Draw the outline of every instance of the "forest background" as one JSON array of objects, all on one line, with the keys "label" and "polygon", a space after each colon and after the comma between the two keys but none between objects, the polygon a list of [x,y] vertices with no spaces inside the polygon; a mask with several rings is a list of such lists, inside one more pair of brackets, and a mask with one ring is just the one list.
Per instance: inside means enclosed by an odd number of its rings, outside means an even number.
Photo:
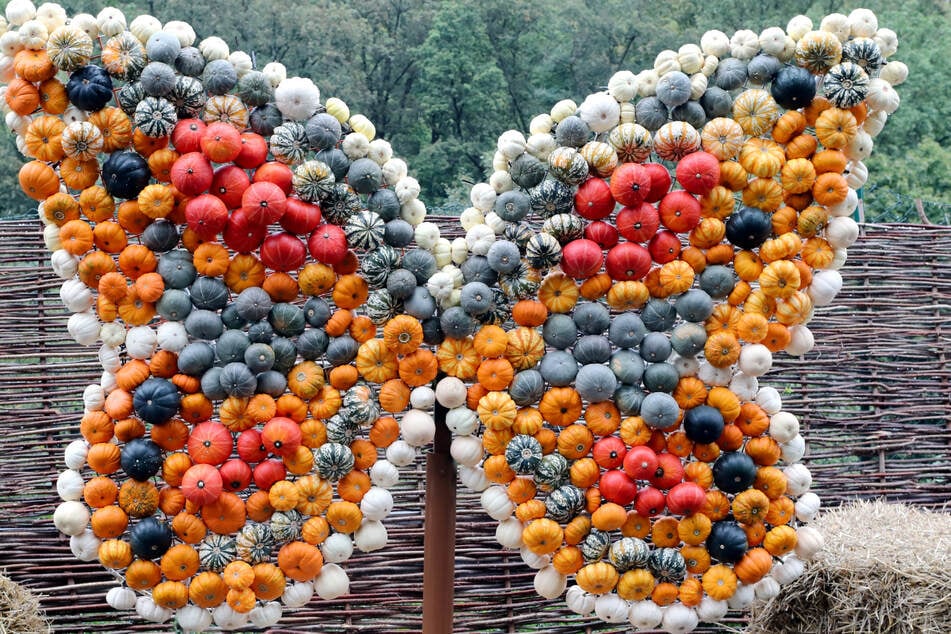
[{"label": "forest background", "polygon": [[[880,26],[894,30],[900,38],[896,58],[909,65],[910,78],[898,88],[903,103],[877,139],[874,155],[867,162],[871,176],[863,192],[867,221],[919,221],[920,209],[933,223],[951,223],[951,0],[866,1],[740,0],[647,2],[643,0],[438,0],[322,0],[287,3],[264,0],[197,1],[193,0],[137,0],[133,1],[61,0],[70,15],[81,12],[94,14],[109,4],[123,10],[129,21],[141,13],[190,22],[200,39],[213,34],[253,56],[258,68],[275,59],[287,65],[288,74],[310,77],[319,86],[323,99],[336,95],[374,122],[379,135],[390,140],[423,186],[423,199],[434,213],[456,213],[468,205],[468,188],[489,176],[497,135],[511,127],[526,131],[531,118],[565,97],[581,101],[589,93],[603,89],[614,71],[650,69],[658,52],[698,42],[705,31],[716,27],[729,35],[743,27],[760,33],[765,27],[784,26],[798,12],[810,16],[816,25],[829,12],[847,13],[861,5],[876,12]],[[0,207],[0,217],[29,216],[35,207],[13,184],[20,161],[11,133],[0,135]]]}]

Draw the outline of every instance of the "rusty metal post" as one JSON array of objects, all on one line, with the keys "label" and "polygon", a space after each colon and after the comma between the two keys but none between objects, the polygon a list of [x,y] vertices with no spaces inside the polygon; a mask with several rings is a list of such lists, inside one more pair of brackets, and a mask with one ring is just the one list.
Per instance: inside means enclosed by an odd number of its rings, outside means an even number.
[{"label": "rusty metal post", "polygon": [[424,531],[423,634],[450,634],[453,630],[454,577],[456,499],[456,479],[455,468],[450,452],[451,434],[446,425],[446,408],[437,403],[435,407],[435,418],[436,428],[433,452],[427,456]]}]

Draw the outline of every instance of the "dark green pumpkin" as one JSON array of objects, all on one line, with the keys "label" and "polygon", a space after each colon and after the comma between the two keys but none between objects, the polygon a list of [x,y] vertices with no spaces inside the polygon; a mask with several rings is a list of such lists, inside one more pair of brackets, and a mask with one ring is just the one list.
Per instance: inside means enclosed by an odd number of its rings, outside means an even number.
[{"label": "dark green pumpkin", "polygon": [[624,384],[635,386],[640,385],[645,369],[645,363],[640,355],[631,350],[622,349],[613,353],[610,361],[609,366],[619,381]]},{"label": "dark green pumpkin", "polygon": [[328,345],[326,352],[326,356],[327,362],[336,367],[348,364],[356,358],[360,345],[358,342],[348,335],[333,338]]},{"label": "dark green pumpkin", "polygon": [[[584,492],[576,486],[569,484],[548,485],[553,489],[545,500],[546,516],[561,523],[568,522],[582,511],[585,503]],[[543,458],[536,470],[535,479],[540,484],[545,484],[549,482],[559,483],[564,481],[568,470],[567,461],[559,454],[550,454]],[[544,467],[545,471],[540,480],[539,471]],[[564,463],[564,470],[560,469]]]},{"label": "dark green pumpkin", "polygon": [[733,100],[729,92],[715,85],[710,85],[701,97],[699,102],[705,113],[708,120],[720,117],[731,117],[733,104]]},{"label": "dark green pumpkin", "polygon": [[229,298],[229,292],[222,279],[205,276],[199,276],[188,289],[193,303],[196,308],[214,311],[222,309],[227,305]]},{"label": "dark green pumpkin", "polygon": [[539,441],[532,436],[521,434],[513,437],[506,446],[505,457],[508,464],[517,474],[525,475],[534,473],[543,457],[543,449]]},{"label": "dark green pumpkin", "polygon": [[649,131],[654,133],[668,121],[669,113],[668,107],[656,96],[649,96],[639,100],[635,106],[635,121]]},{"label": "dark green pumpkin", "polygon": [[237,82],[236,95],[249,107],[257,107],[265,104],[273,99],[274,90],[268,78],[261,71],[253,70],[244,74]]},{"label": "dark green pumpkin", "polygon": [[135,151],[128,150],[112,152],[102,166],[101,178],[104,186],[111,196],[121,199],[135,199],[151,180],[151,173],[147,161]]},{"label": "dark green pumpkin", "polygon": [[666,332],[671,328],[676,320],[677,315],[674,306],[667,299],[653,298],[643,308],[640,316],[644,325],[649,330],[656,332]]},{"label": "dark green pumpkin", "polygon": [[777,104],[786,109],[797,109],[805,107],[811,103],[816,93],[816,78],[807,69],[794,65],[786,65],[779,70],[772,82],[770,89],[772,95]]},{"label": "dark green pumpkin", "polygon": [[133,405],[136,415],[144,422],[155,425],[160,425],[169,421],[178,413],[180,405],[180,395],[177,387],[167,379],[151,377],[136,388],[133,394]]},{"label": "dark green pumpkin", "polygon": [[707,334],[705,328],[701,325],[697,323],[682,323],[672,331],[670,341],[673,349],[682,357],[693,357],[703,350],[707,339]]},{"label": "dark green pumpkin", "polygon": [[177,361],[179,371],[184,374],[197,377],[201,376],[210,368],[214,365],[215,359],[215,353],[213,348],[208,343],[202,342],[193,342],[186,345],[179,354]]},{"label": "dark green pumpkin", "polygon": [[303,308],[304,312],[304,317],[308,324],[314,328],[320,328],[325,325],[329,318],[331,313],[330,307],[326,301],[317,297],[311,297],[305,303]]},{"label": "dark green pumpkin", "polygon": [[351,161],[343,151],[335,147],[322,150],[316,153],[315,158],[329,166],[335,177],[339,181],[346,178],[351,165]]},{"label": "dark green pumpkin", "polygon": [[702,405],[688,409],[685,413],[683,425],[684,431],[692,442],[705,444],[714,442],[719,438],[723,431],[725,423],[722,414],[716,408],[706,405]]},{"label": "dark green pumpkin", "polygon": [[744,556],[748,549],[748,539],[744,530],[735,521],[721,520],[713,524],[709,535],[706,541],[706,547],[710,555],[714,560],[727,563],[737,563]]},{"label": "dark green pumpkin", "polygon": [[174,65],[177,71],[183,75],[193,78],[198,77],[202,73],[205,64],[205,60],[199,49],[193,46],[182,47],[174,61]]},{"label": "dark green pumpkin", "polygon": [[139,558],[145,560],[152,560],[160,557],[168,551],[172,544],[172,532],[167,523],[154,517],[148,517],[138,521],[131,527],[129,535],[129,543],[134,554]]},{"label": "dark green pumpkin", "polygon": [[244,362],[254,374],[260,373],[268,371],[274,366],[275,358],[274,350],[267,343],[252,343],[245,349],[243,357]]},{"label": "dark green pumpkin", "polygon": [[288,303],[278,303],[271,308],[268,314],[268,320],[276,333],[286,336],[296,336],[303,332],[306,324],[303,310],[299,307]]},{"label": "dark green pumpkin", "polygon": [[494,296],[489,286],[480,282],[470,282],[462,287],[460,297],[460,307],[468,314],[474,316],[482,315],[491,309]]},{"label": "dark green pumpkin", "polygon": [[153,222],[146,227],[141,236],[142,243],[152,251],[156,253],[164,253],[173,249],[178,245],[179,239],[179,234],[175,224],[164,219],[160,219]]},{"label": "dark green pumpkin", "polygon": [[650,363],[656,363],[666,361],[669,357],[672,350],[672,346],[668,337],[664,332],[651,332],[644,337],[639,347],[639,353],[644,360]]},{"label": "dark green pumpkin", "polygon": [[439,346],[445,339],[445,334],[442,330],[439,318],[435,317],[430,317],[421,321],[423,332],[423,340],[426,345],[433,346]]},{"label": "dark green pumpkin", "polygon": [[230,396],[241,398],[248,398],[254,395],[257,385],[256,377],[249,367],[243,363],[233,362],[224,366],[219,377],[219,382],[223,390]]},{"label": "dark green pumpkin", "polygon": [[367,195],[372,193],[379,189],[383,181],[382,171],[379,165],[371,159],[367,158],[361,158],[352,162],[347,174],[347,181],[350,185],[357,193]]},{"label": "dark green pumpkin", "polygon": [[404,219],[396,218],[385,222],[384,233],[384,242],[388,245],[397,248],[403,248],[409,246],[415,237],[415,232],[413,226]]},{"label": "dark green pumpkin", "polygon": [[754,482],[756,475],[756,465],[750,456],[745,453],[738,451],[734,452],[723,452],[717,459],[712,469],[715,483],[720,490],[726,493],[739,493],[749,488]]},{"label": "dark green pumpkin", "polygon": [[590,364],[598,364],[607,362],[610,358],[612,353],[612,348],[608,338],[600,335],[584,335],[575,344],[572,350],[572,354],[577,361],[583,365]]},{"label": "dark green pumpkin", "polygon": [[564,350],[573,345],[577,339],[578,333],[576,324],[571,317],[565,314],[553,314],[548,317],[543,326],[542,332],[544,341],[550,346],[555,348]]},{"label": "dark green pumpkin", "polygon": [[89,64],[80,68],[71,74],[66,86],[67,95],[71,104],[82,110],[89,112],[99,111],[107,105],[113,96],[113,83],[111,78],[105,70],[93,64]]},{"label": "dark green pumpkin", "polygon": [[266,318],[273,306],[270,296],[261,287],[249,287],[240,292],[234,301],[234,306],[237,313],[241,318],[249,322],[254,322]]},{"label": "dark green pumpkin", "polygon": [[460,267],[463,274],[464,281],[467,283],[474,282],[481,282],[491,287],[495,285],[498,280],[498,273],[490,265],[487,258],[481,255],[474,255],[467,258]]},{"label": "dark green pumpkin", "polygon": [[453,306],[443,312],[440,317],[440,327],[447,337],[458,339],[463,339],[474,333],[478,324],[461,306]]},{"label": "dark green pumpkin", "polygon": [[422,285],[426,283],[437,271],[437,264],[435,258],[432,253],[421,249],[413,249],[406,252],[403,257],[402,264],[403,268],[413,273],[416,278],[417,284]]},{"label": "dark green pumpkin", "polygon": [[166,289],[184,289],[190,286],[196,279],[196,271],[191,254],[184,250],[176,249],[160,255],[157,271],[163,279]]},{"label": "dark green pumpkin", "polygon": [[748,62],[747,69],[747,75],[751,82],[758,84],[766,84],[774,80],[776,76],[784,67],[783,63],[778,59],[771,55],[760,53]]},{"label": "dark green pumpkin", "polygon": [[307,330],[300,335],[297,340],[297,347],[299,355],[306,360],[316,360],[324,354],[329,344],[329,338],[325,331],[321,329],[313,328]]},{"label": "dark green pumpkin", "polygon": [[712,314],[713,306],[713,302],[709,294],[702,290],[695,289],[691,289],[677,298],[675,305],[676,313],[685,321],[699,323],[704,321]]},{"label": "dark green pumpkin", "polygon": [[622,384],[616,389],[613,400],[622,415],[629,416],[635,416],[639,414],[644,400],[646,396],[639,386],[634,385]]},{"label": "dark green pumpkin", "polygon": [[509,393],[515,403],[520,407],[529,406],[539,401],[543,395],[545,390],[545,381],[541,373],[537,370],[533,369],[528,369],[517,373],[509,387]]},{"label": "dark green pumpkin", "polygon": [[249,339],[255,343],[264,343],[269,344],[274,338],[274,332],[272,327],[268,321],[266,319],[250,324],[248,329]]},{"label": "dark green pumpkin", "polygon": [[561,350],[550,350],[542,359],[538,367],[542,377],[551,385],[557,387],[562,387],[571,385],[578,373],[578,363],[574,357],[568,352]]},{"label": "dark green pumpkin", "polygon": [[711,298],[722,299],[728,296],[732,291],[735,285],[736,281],[735,275],[731,269],[725,266],[719,265],[707,266],[704,271],[700,274],[700,291],[695,292],[707,293]]},{"label": "dark green pumpkin", "polygon": [[286,376],[273,370],[269,370],[261,373],[256,376],[257,385],[256,386],[256,393],[268,394],[274,398],[278,398],[285,393],[287,385],[287,380]]},{"label": "dark green pumpkin", "polygon": [[667,363],[650,363],[645,370],[642,379],[644,387],[647,391],[654,392],[662,392],[671,393],[676,387],[680,378],[678,371],[671,365]]},{"label": "dark green pumpkin", "polygon": [[173,90],[176,82],[176,74],[174,68],[167,64],[160,62],[152,61],[145,66],[140,74],[139,79],[146,93],[153,97],[165,97]]},{"label": "dark green pumpkin", "polygon": [[166,289],[161,297],[156,304],[156,312],[163,318],[170,321],[181,321],[185,319],[191,311],[193,307],[189,296],[185,291],[174,289]]},{"label": "dark green pumpkin", "polygon": [[227,394],[221,386],[220,379],[220,374],[222,370],[219,366],[210,368],[201,375],[201,391],[206,397],[214,401],[220,401],[227,397]]},{"label": "dark green pumpkin", "polygon": [[397,219],[400,213],[400,204],[399,199],[396,194],[392,189],[379,189],[371,194],[368,199],[367,208],[376,213],[386,222]]},{"label": "dark green pumpkin", "polygon": [[555,129],[555,140],[559,146],[565,146],[575,148],[579,148],[586,144],[590,139],[591,135],[591,131],[589,127],[580,117],[572,115],[564,118],[557,125]]},{"label": "dark green pumpkin", "polygon": [[601,335],[610,327],[611,323],[610,313],[608,309],[605,305],[598,302],[582,302],[577,305],[573,312],[572,317],[581,333],[589,335]]},{"label": "dark green pumpkin", "polygon": [[517,222],[523,219],[531,210],[531,202],[529,196],[522,191],[516,189],[504,192],[495,199],[494,210],[497,215],[504,220],[510,222]]},{"label": "dark green pumpkin", "polygon": [[305,128],[307,139],[312,150],[319,151],[334,147],[340,139],[342,132],[341,124],[336,118],[329,114],[325,113],[317,113],[306,122]]},{"label": "dark green pumpkin", "polygon": [[516,270],[521,262],[521,255],[518,246],[513,242],[503,239],[497,239],[491,246],[486,255],[489,264],[494,270],[502,275],[510,274]]},{"label": "dark green pumpkin", "polygon": [[427,289],[421,285],[414,288],[413,293],[404,302],[404,308],[406,313],[421,320],[432,317],[436,309],[436,303]]},{"label": "dark green pumpkin", "polygon": [[219,362],[223,364],[244,360],[244,355],[247,349],[250,345],[250,340],[245,332],[238,330],[227,330],[218,337],[215,345],[216,355]]},{"label": "dark green pumpkin", "polygon": [[772,224],[770,215],[758,209],[741,206],[726,220],[726,238],[736,247],[749,250],[759,247],[772,233]]},{"label": "dark green pumpkin", "polygon": [[232,63],[226,59],[217,59],[207,63],[204,68],[202,78],[202,82],[209,94],[214,95],[224,95],[237,85],[238,79],[236,70]]},{"label": "dark green pumpkin", "polygon": [[405,300],[412,296],[417,286],[416,276],[411,272],[402,268],[400,268],[393,271],[387,276],[386,289],[392,297],[398,300]]},{"label": "dark green pumpkin", "polygon": [[200,309],[192,310],[185,320],[185,327],[187,332],[193,339],[208,340],[214,340],[221,336],[224,326],[218,313],[210,310]]},{"label": "dark green pumpkin", "polygon": [[509,170],[513,182],[520,187],[527,190],[539,184],[545,177],[547,173],[547,165],[535,157],[525,152],[510,163]]},{"label": "dark green pumpkin", "polygon": [[221,312],[221,320],[226,329],[243,329],[249,322],[238,315],[233,302],[224,307]]},{"label": "dark green pumpkin", "polygon": [[255,108],[250,112],[249,119],[249,124],[252,131],[266,137],[270,137],[283,122],[283,117],[279,109],[272,103],[267,103]]},{"label": "dark green pumpkin", "polygon": [[122,468],[129,477],[138,481],[146,481],[157,473],[161,467],[163,462],[162,450],[152,440],[144,438],[135,438],[124,444],[121,449],[120,462]]}]

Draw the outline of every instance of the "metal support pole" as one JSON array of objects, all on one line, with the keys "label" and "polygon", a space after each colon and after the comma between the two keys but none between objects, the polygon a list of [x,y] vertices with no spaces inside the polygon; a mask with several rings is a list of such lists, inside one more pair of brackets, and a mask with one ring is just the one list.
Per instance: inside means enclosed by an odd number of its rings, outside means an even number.
[{"label": "metal support pole", "polygon": [[456,479],[455,468],[450,452],[451,434],[446,425],[446,409],[437,403],[435,407],[435,418],[436,428],[433,451],[427,458],[427,469],[424,528],[424,557],[423,634],[452,634],[453,628],[454,574],[455,521],[456,511]]}]

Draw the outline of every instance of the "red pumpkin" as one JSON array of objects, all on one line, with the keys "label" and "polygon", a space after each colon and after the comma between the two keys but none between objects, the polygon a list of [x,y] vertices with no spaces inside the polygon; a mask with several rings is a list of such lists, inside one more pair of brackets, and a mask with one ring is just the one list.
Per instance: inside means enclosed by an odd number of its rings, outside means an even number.
[{"label": "red pumpkin", "polygon": [[243,192],[241,200],[241,208],[248,213],[252,221],[266,226],[279,220],[286,210],[286,196],[281,188],[276,184],[266,181],[261,181],[252,184]]},{"label": "red pumpkin", "polygon": [[346,235],[340,227],[332,224],[325,223],[318,226],[310,236],[308,242],[309,253],[319,262],[334,266],[346,259],[348,246]]},{"label": "red pumpkin", "polygon": [[631,242],[647,242],[653,237],[660,225],[659,215],[655,207],[645,202],[632,207],[625,207],[621,209],[616,218],[616,225],[621,235]]},{"label": "red pumpkin", "polygon": [[245,169],[254,169],[261,165],[266,161],[268,153],[268,146],[267,142],[261,135],[251,132],[247,132],[240,135],[240,140],[241,148],[239,153],[234,159],[235,164]]},{"label": "red pumpkin", "polygon": [[279,186],[288,197],[292,190],[293,171],[285,164],[275,161],[269,161],[258,167],[253,176],[253,182],[271,182]]},{"label": "red pumpkin", "polygon": [[667,495],[667,503],[668,509],[671,513],[679,515],[688,515],[698,511],[703,507],[706,501],[706,497],[704,489],[694,482],[681,482],[672,487]]},{"label": "red pumpkin", "polygon": [[619,281],[640,280],[648,273],[651,263],[651,256],[648,250],[641,245],[630,242],[623,242],[612,248],[608,253],[607,258],[606,269],[611,278]]},{"label": "red pumpkin", "polygon": [[206,191],[211,187],[214,176],[214,171],[211,164],[205,156],[199,152],[192,152],[181,155],[173,164],[170,173],[171,182],[179,192],[187,196],[196,196]]},{"label": "red pumpkin", "polygon": [[676,169],[676,179],[687,192],[698,195],[704,195],[710,192],[719,182],[720,175],[719,162],[715,156],[706,152],[698,151],[687,155],[678,162]]},{"label": "red pumpkin", "polygon": [[227,165],[216,170],[209,192],[222,200],[229,209],[235,209],[240,206],[243,193],[250,185],[250,181],[246,172],[237,166]]},{"label": "red pumpkin", "polygon": [[667,193],[670,189],[672,182],[670,174],[667,168],[663,165],[659,163],[646,163],[642,166],[649,174],[651,182],[650,190],[644,200],[649,203],[655,203],[661,200]]},{"label": "red pumpkin", "polygon": [[679,189],[665,195],[658,205],[659,216],[662,224],[673,231],[680,233],[688,232],[700,223],[701,207],[699,201],[689,193]]},{"label": "red pumpkin", "polygon": [[252,479],[252,471],[249,465],[243,459],[230,459],[220,466],[219,471],[223,484],[223,489],[230,492],[236,492],[244,490],[249,486]]},{"label": "red pumpkin", "polygon": [[610,187],[607,182],[599,178],[590,178],[578,187],[574,200],[575,208],[582,217],[592,220],[599,220],[607,217],[614,211],[615,201],[612,195]]},{"label": "red pumpkin", "polygon": [[651,174],[641,164],[633,163],[624,163],[615,169],[611,178],[610,189],[613,196],[618,203],[627,206],[634,206],[644,201],[651,189]]},{"label": "red pumpkin", "polygon": [[611,502],[624,506],[632,502],[637,494],[637,487],[635,482],[623,471],[615,469],[607,471],[601,475],[599,482],[598,487],[603,498]]},{"label": "red pumpkin", "polygon": [[563,246],[561,266],[564,273],[570,277],[578,279],[585,279],[597,273],[601,268],[604,258],[601,248],[596,242],[586,239],[576,239]]},{"label": "red pumpkin", "polygon": [[662,264],[675,260],[680,254],[682,246],[679,237],[673,232],[669,230],[662,230],[655,234],[648,244],[648,250],[653,261]]},{"label": "red pumpkin", "polygon": [[297,198],[286,198],[285,211],[278,222],[285,230],[294,234],[302,235],[309,234],[320,224],[321,218],[321,212],[320,207],[316,204],[310,203]]},{"label": "red pumpkin", "polygon": [[595,442],[592,448],[592,456],[599,466],[606,469],[616,469],[622,466],[627,450],[625,443],[618,437],[613,435],[604,437]]},{"label": "red pumpkin", "polygon": [[261,432],[256,429],[252,428],[240,433],[237,440],[237,451],[240,458],[247,463],[259,463],[267,457],[267,450],[264,444],[261,436]]},{"label": "red pumpkin", "polygon": [[601,220],[590,223],[585,229],[585,238],[594,241],[603,249],[610,249],[618,243],[619,237],[618,230],[612,225]]},{"label": "red pumpkin", "polygon": [[223,488],[222,476],[216,468],[210,464],[201,463],[192,465],[183,475],[181,488],[186,500],[199,506],[213,503],[219,498]]},{"label": "red pumpkin", "polygon": [[172,143],[176,150],[181,154],[201,151],[201,138],[204,136],[207,126],[201,119],[183,119],[178,121],[172,133],[171,138]]},{"label": "red pumpkin", "polygon": [[681,459],[676,455],[664,452],[657,455],[658,463],[658,467],[654,475],[650,480],[651,484],[661,489],[668,490],[683,481],[684,477],[684,469]]},{"label": "red pumpkin", "polygon": [[229,457],[233,448],[233,442],[231,433],[223,424],[216,422],[209,421],[197,424],[190,432],[187,445],[189,455],[195,463],[219,465]]},{"label": "red pumpkin", "polygon": [[624,457],[623,464],[624,471],[632,478],[636,480],[648,480],[652,478],[658,467],[658,463],[657,454],[649,447],[645,445],[638,445],[631,448]]},{"label": "red pumpkin", "polygon": [[268,459],[258,464],[253,470],[253,480],[258,489],[265,491],[269,490],[274,483],[285,479],[286,475],[286,469],[282,461],[273,459]]},{"label": "red pumpkin", "polygon": [[279,232],[270,235],[264,239],[260,249],[260,258],[266,267],[276,271],[295,271],[303,265],[307,255],[306,248],[302,241],[291,233]]},{"label": "red pumpkin", "polygon": [[215,122],[208,125],[200,141],[201,151],[212,161],[216,163],[230,163],[241,153],[241,139],[238,130],[232,125],[222,122]]},{"label": "red pumpkin", "polygon": [[652,486],[648,486],[640,490],[637,494],[634,504],[634,508],[639,515],[646,517],[653,517],[663,513],[666,503],[666,497],[662,491]]},{"label": "red pumpkin", "polygon": [[198,235],[202,240],[209,241],[214,240],[216,236],[224,230],[228,223],[228,210],[224,203],[217,197],[210,194],[203,194],[189,200],[185,206],[185,214],[188,227]]},{"label": "red pumpkin", "polygon": [[297,423],[286,417],[274,417],[265,424],[262,434],[262,441],[269,452],[281,457],[293,455],[301,444],[302,436],[300,428]]},{"label": "red pumpkin", "polygon": [[253,221],[245,209],[241,208],[236,210],[232,213],[222,234],[226,245],[234,251],[240,253],[250,253],[257,249],[262,243],[267,234],[267,226]]}]

